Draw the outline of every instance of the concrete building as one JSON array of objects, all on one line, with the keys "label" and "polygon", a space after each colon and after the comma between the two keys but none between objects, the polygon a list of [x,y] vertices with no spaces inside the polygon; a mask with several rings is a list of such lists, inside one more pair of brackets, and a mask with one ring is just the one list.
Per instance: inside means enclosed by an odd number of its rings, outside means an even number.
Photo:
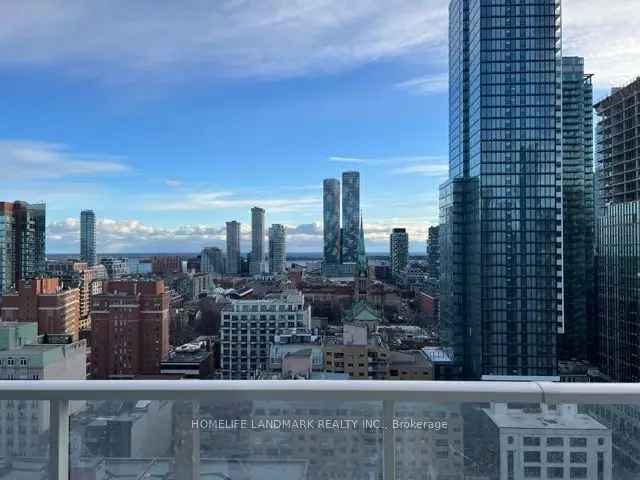
[{"label": "concrete building", "polygon": [[[504,376],[547,376],[553,378],[557,375],[557,336],[565,332],[563,299],[562,180],[562,34],[560,0],[540,0],[534,8],[523,8],[519,5],[486,1],[452,0],[449,9],[450,136],[449,178],[440,189],[441,321],[445,338],[455,351],[455,359],[462,363],[465,379],[480,379],[483,375]],[[535,45],[524,47],[521,38],[539,38]],[[505,28],[505,17],[512,27]]]},{"label": "concrete building", "polygon": [[251,209],[252,221],[252,228],[251,235],[252,243],[249,267],[251,275],[259,275],[265,271],[264,264],[265,251],[264,247],[265,231],[265,210],[259,207],[254,207]]},{"label": "concrete building", "polygon": [[223,251],[219,248],[215,247],[207,247],[202,250],[201,255],[200,271],[203,273],[207,273],[215,275],[221,275],[225,273],[225,259]]},{"label": "concrete building", "polygon": [[296,291],[286,292],[266,295],[264,299],[234,300],[222,310],[221,337],[221,362],[223,373],[225,379],[246,379],[254,377],[259,372],[269,368],[269,349],[276,336],[293,328],[311,329],[311,309],[305,305],[304,295]]},{"label": "concrete building", "polygon": [[340,181],[337,179],[325,179],[323,182],[323,237],[324,241],[323,252],[323,260],[325,265],[336,265],[340,264],[341,255],[340,222]]},{"label": "concrete building", "polygon": [[[490,408],[481,409],[475,413],[475,418],[465,422],[469,436],[475,442],[465,442],[467,455],[485,476],[501,480],[524,480],[532,478],[612,480],[612,452],[611,431],[588,415],[579,412],[576,405],[560,404],[554,409],[542,403],[539,410],[510,408],[505,404],[492,404]],[[495,455],[487,455],[487,451],[495,452]]]},{"label": "concrete building", "polygon": [[81,261],[86,263],[90,266],[93,266],[97,264],[96,242],[96,218],[93,210],[81,210],[80,227],[80,255]]},{"label": "concrete building", "polygon": [[341,373],[349,375],[352,380],[381,380],[389,378],[389,359],[390,351],[379,335],[370,333],[367,325],[344,324],[342,336],[326,338],[324,344],[325,366],[324,371],[331,373]]},{"label": "concrete building", "polygon": [[30,204],[20,201],[15,202],[0,202],[0,295],[20,286],[21,282],[27,281],[45,272],[46,265],[45,244],[46,216],[46,204]]},{"label": "concrete building", "polygon": [[93,341],[91,362],[94,377],[101,379],[140,375],[154,375],[160,373],[160,363],[167,357],[169,349],[169,298],[163,281],[110,281],[105,283],[103,293],[93,297],[92,320]]},{"label": "concrete building", "polygon": [[409,237],[405,228],[394,228],[390,236],[390,254],[392,275],[396,278],[408,265],[409,253]]},{"label": "concrete building", "polygon": [[[86,344],[84,340],[67,343],[69,336],[49,336],[50,344],[46,337],[38,337],[38,327],[36,323],[2,321],[0,325],[0,380],[84,380],[86,376]],[[40,457],[48,445],[47,431],[49,427],[49,402],[35,400],[0,400],[0,457]],[[63,343],[52,343],[60,340]]]},{"label": "concrete building", "polygon": [[39,334],[68,334],[76,341],[79,337],[80,309],[80,292],[78,288],[63,288],[58,278],[34,278],[28,283],[24,283],[17,292],[4,295],[0,307],[1,316],[4,321],[29,322],[34,322],[38,324]]},{"label": "concrete building", "polygon": [[324,358],[321,337],[307,330],[301,329],[286,330],[276,336],[270,346],[269,353],[269,364],[268,371],[275,374],[286,372],[284,361],[287,356],[302,351],[310,358],[310,371],[322,371],[324,367]]},{"label": "concrete building", "polygon": [[284,225],[274,224],[269,228],[269,272],[273,274],[285,273],[286,269],[286,230]]},{"label": "concrete building", "polygon": [[226,222],[226,273],[230,275],[239,275],[241,271],[240,244],[241,234],[241,224],[236,221]]},{"label": "concrete building", "polygon": [[212,291],[215,287],[210,274],[202,273],[192,274],[194,273],[185,273],[180,275],[172,281],[176,291],[182,295],[184,300],[188,302],[197,301],[202,296]]},{"label": "concrete building", "polygon": [[341,261],[344,263],[355,263],[357,258],[357,248],[360,226],[360,174],[356,171],[349,171],[342,174],[342,222],[341,245]]},{"label": "concrete building", "polygon": [[100,262],[105,268],[109,279],[114,280],[118,279],[125,275],[129,274],[128,264],[127,259],[123,258],[109,257],[100,258]]}]

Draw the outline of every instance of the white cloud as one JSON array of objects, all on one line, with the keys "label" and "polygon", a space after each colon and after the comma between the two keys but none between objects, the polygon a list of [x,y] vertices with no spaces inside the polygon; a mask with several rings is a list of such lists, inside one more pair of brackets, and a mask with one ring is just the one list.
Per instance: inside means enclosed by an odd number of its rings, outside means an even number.
[{"label": "white cloud", "polygon": [[637,35],[640,30],[640,6],[637,0],[563,0],[563,47],[565,55],[573,55],[585,57],[585,67],[588,72],[593,73],[596,86],[603,88],[623,85],[640,75],[640,42]]},{"label": "white cloud", "polygon": [[449,85],[448,73],[444,72],[431,75],[427,75],[401,82],[396,84],[395,87],[415,94],[424,95],[447,93]]},{"label": "white cloud", "polygon": [[[173,228],[160,228],[151,226],[136,220],[118,220],[99,218],[96,225],[97,248],[100,253],[126,253],[197,252],[206,246],[218,246],[224,249],[226,230],[224,225],[184,225]],[[367,248],[382,251],[388,248],[388,237],[393,227],[407,227],[412,243],[420,245],[425,239],[428,219],[414,218],[390,218],[366,222],[364,226]],[[78,219],[68,218],[49,223],[47,234],[48,251],[54,253],[79,252],[80,223]],[[289,251],[321,251],[323,238],[322,224],[316,223],[287,226],[287,247]],[[250,247],[250,225],[242,224],[242,249],[247,252]]]},{"label": "white cloud", "polygon": [[2,180],[46,180],[80,176],[84,177],[127,172],[130,168],[122,162],[120,157],[73,152],[68,146],[62,144],[17,140],[0,140],[0,158],[2,162]]},{"label": "white cloud", "polygon": [[444,46],[446,27],[446,4],[444,0],[430,1],[428,6],[421,0],[394,0],[392,5],[374,0],[350,0],[347,9],[343,0],[264,0],[257,2],[223,0],[210,2],[191,0],[176,2],[139,1],[117,0],[98,2],[43,0],[0,2],[0,64],[10,65],[63,66],[69,71],[116,80],[125,77],[161,72],[184,75],[202,72],[206,75],[275,78],[339,71],[367,63]]},{"label": "white cloud", "polygon": [[447,163],[423,163],[403,167],[392,170],[392,173],[397,174],[418,174],[428,176],[438,176],[447,175],[449,167]]},{"label": "white cloud", "polygon": [[307,211],[321,206],[322,199],[319,195],[285,198],[243,198],[231,192],[199,192],[195,193],[189,193],[179,196],[149,196],[141,208],[150,211],[198,211],[224,208],[229,209],[243,209],[248,207],[259,206],[267,209],[271,212],[284,212]]},{"label": "white cloud", "polygon": [[166,179],[165,182],[164,182],[167,187],[172,188],[176,188],[181,186],[182,184],[182,182],[174,179]]},{"label": "white cloud", "polygon": [[432,156],[419,155],[415,156],[396,156],[373,158],[353,157],[333,156],[329,157],[329,162],[344,163],[351,163],[372,166],[379,166],[403,163],[410,163],[430,161],[441,161],[445,158],[441,156]]}]

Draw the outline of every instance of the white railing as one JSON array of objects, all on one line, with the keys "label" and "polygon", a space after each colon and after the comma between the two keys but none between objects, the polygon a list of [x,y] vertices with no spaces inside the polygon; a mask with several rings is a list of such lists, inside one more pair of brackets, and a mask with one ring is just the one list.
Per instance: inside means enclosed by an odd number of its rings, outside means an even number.
[{"label": "white railing", "polygon": [[[640,404],[640,384],[598,383],[504,382],[375,381],[334,381],[330,380],[286,381],[275,380],[253,381],[160,380],[74,381],[0,381],[0,400],[37,400],[50,402],[50,480],[69,480],[69,402],[76,400],[165,400],[198,402],[216,400],[235,401],[248,400],[331,401],[381,401],[383,406],[383,424],[391,424],[397,402],[468,403],[475,402],[515,402],[545,404],[575,403],[580,404]],[[395,466],[394,429],[383,430],[383,480],[395,480]]]}]

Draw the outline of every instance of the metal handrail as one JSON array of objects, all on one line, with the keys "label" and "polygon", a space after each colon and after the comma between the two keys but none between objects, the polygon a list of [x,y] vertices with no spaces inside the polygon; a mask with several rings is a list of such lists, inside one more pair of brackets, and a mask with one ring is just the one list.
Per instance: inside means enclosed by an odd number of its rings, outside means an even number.
[{"label": "metal handrail", "polygon": [[30,381],[0,381],[0,399],[60,400],[153,400],[202,401],[217,398],[231,401],[244,400],[351,401],[385,401],[475,402],[588,403],[611,404],[640,403],[640,384],[596,383],[514,382],[495,382],[396,381],[292,380],[58,380],[46,380]]}]

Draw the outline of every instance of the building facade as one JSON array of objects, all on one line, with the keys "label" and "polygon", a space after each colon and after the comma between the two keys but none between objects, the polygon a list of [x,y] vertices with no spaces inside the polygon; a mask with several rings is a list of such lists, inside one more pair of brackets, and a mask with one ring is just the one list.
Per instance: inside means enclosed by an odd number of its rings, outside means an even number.
[{"label": "building facade", "polygon": [[337,179],[325,179],[323,182],[323,215],[324,263],[330,265],[336,265],[340,263],[341,257],[340,220],[340,181]]},{"label": "building facade", "polygon": [[3,321],[26,322],[37,323],[39,334],[65,334],[70,336],[76,341],[79,337],[80,311],[80,292],[78,288],[63,288],[58,278],[34,278],[27,283],[23,283],[18,291],[3,295],[0,307],[1,316]]},{"label": "building facade", "polygon": [[[86,380],[86,341],[82,340],[69,343],[65,341],[59,343],[49,342],[46,338],[38,337],[38,326],[34,323],[2,321],[0,325],[0,380]],[[48,446],[46,433],[49,428],[49,402],[33,400],[0,400],[0,456],[4,458],[11,457],[41,457]]]},{"label": "building facade", "polygon": [[94,341],[92,347],[91,367],[94,378],[104,379],[142,375],[156,375],[160,373],[160,363],[167,357],[169,349],[169,298],[163,281],[107,281],[103,288],[103,293],[94,296],[92,311],[92,328]]},{"label": "building facade", "polygon": [[207,273],[216,275],[221,275],[225,273],[225,259],[223,251],[219,248],[215,247],[207,247],[202,250],[200,261],[200,271],[203,273]]},{"label": "building facade", "polygon": [[253,275],[259,275],[263,270],[265,251],[264,247],[265,231],[265,210],[258,207],[254,207],[251,209],[252,221],[252,232],[251,230],[252,247],[250,259],[250,273]]},{"label": "building facade", "polygon": [[226,273],[232,275],[237,275],[241,273],[240,243],[241,233],[241,224],[236,221],[226,222]]},{"label": "building facade", "polygon": [[454,347],[456,360],[463,363],[465,378],[479,378],[484,375],[553,376],[557,375],[557,335],[564,332],[562,260],[562,73],[560,0],[542,0],[534,6],[498,3],[487,0],[453,0],[450,4],[450,151],[449,180],[441,186],[441,318],[449,344]]},{"label": "building facade", "polygon": [[73,260],[64,260],[62,261],[47,261],[47,274],[52,277],[58,278],[62,284],[68,288],[78,288],[79,292],[79,325],[81,330],[90,328],[90,320],[91,300],[94,289],[94,283],[97,282],[95,267],[89,267],[87,263]]},{"label": "building facade", "polygon": [[564,301],[564,317],[565,333],[559,337],[558,354],[561,360],[577,359],[582,360],[592,359],[595,355],[595,342],[589,342],[593,336],[589,334],[595,326],[594,318],[595,314],[594,304],[591,300],[594,293],[594,236],[595,226],[594,193],[593,130],[593,97],[592,76],[584,73],[584,59],[579,57],[563,57],[562,85],[563,109],[562,115],[563,149],[563,231],[565,247],[563,257]]},{"label": "building facade", "polygon": [[223,308],[221,326],[221,365],[225,379],[248,379],[269,368],[269,350],[277,335],[284,334],[294,328],[311,329],[311,308],[305,305],[304,295],[296,291],[289,291],[278,294],[269,294],[264,299],[248,300],[232,300],[230,305]]},{"label": "building facade", "polygon": [[27,281],[45,272],[46,266],[45,243],[46,217],[46,204],[30,204],[20,201],[14,202],[0,202],[0,294],[19,287],[21,282]]},{"label": "building facade", "polygon": [[396,277],[407,267],[409,256],[409,238],[408,234],[404,228],[394,228],[390,236],[390,254],[392,275]]},{"label": "building facade", "polygon": [[96,220],[94,210],[84,210],[81,212],[80,233],[80,252],[81,260],[91,266],[97,265],[96,242]]},{"label": "building facade", "polygon": [[286,272],[286,229],[284,225],[278,224],[273,224],[269,230],[269,270],[271,274],[276,274]]},{"label": "building facade", "polygon": [[437,225],[428,227],[427,250],[427,256],[430,274],[435,278],[439,278],[440,274],[440,259],[439,236],[440,227]]},{"label": "building facade", "polygon": [[122,258],[110,257],[100,258],[100,262],[104,267],[109,279],[118,279],[123,276],[129,274],[129,265],[126,258]]},{"label": "building facade", "polygon": [[357,255],[357,245],[359,232],[360,208],[360,174],[356,171],[350,171],[342,173],[342,223],[341,246],[341,260],[345,263],[355,263]]}]

